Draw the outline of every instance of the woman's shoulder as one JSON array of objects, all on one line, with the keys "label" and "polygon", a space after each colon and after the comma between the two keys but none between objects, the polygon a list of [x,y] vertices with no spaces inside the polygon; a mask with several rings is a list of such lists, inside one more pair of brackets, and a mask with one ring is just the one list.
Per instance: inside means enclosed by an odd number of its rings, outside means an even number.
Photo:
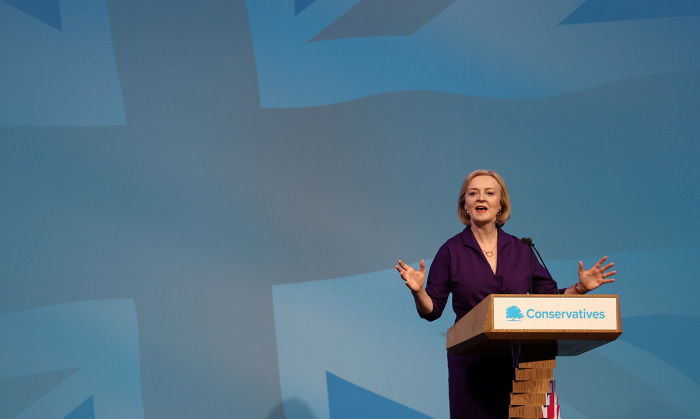
[{"label": "woman's shoulder", "polygon": [[513,235],[506,232],[503,228],[499,228],[499,235],[498,239],[501,240],[514,241],[521,242],[521,239]]},{"label": "woman's shoulder", "polygon": [[449,247],[460,246],[471,243],[469,241],[475,240],[471,231],[468,227],[467,227],[447,240],[442,247]]},{"label": "woman's shoulder", "polygon": [[[506,232],[501,228],[499,228],[499,234],[498,241],[504,244],[509,242],[517,248],[525,248],[529,247],[522,241],[522,239]],[[501,245],[499,242],[499,248]]]},{"label": "woman's shoulder", "polygon": [[465,229],[448,239],[438,250],[438,255],[443,254],[463,254],[468,251],[469,248],[479,249],[478,244],[470,228],[466,227]]},{"label": "woman's shoulder", "polygon": [[[469,241],[469,237],[464,238],[465,231],[456,234],[448,239],[440,246],[435,255],[434,262],[439,260],[444,263],[448,263],[456,257],[458,258],[465,253],[465,249],[467,248],[467,244],[465,240]],[[468,234],[471,234],[470,230]]]}]

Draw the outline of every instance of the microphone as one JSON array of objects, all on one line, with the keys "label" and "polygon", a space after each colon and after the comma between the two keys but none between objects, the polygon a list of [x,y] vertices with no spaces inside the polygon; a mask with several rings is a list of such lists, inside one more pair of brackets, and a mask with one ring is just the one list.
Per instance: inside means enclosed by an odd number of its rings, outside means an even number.
[{"label": "microphone", "polygon": [[[531,238],[527,237],[521,238],[521,242],[527,245],[531,248],[530,269],[530,284],[529,293],[533,295],[533,281],[534,273],[533,260],[534,256],[533,249],[536,253],[549,276],[553,279],[553,278],[539,252],[536,248]],[[557,287],[557,293],[559,293],[559,289]]]}]

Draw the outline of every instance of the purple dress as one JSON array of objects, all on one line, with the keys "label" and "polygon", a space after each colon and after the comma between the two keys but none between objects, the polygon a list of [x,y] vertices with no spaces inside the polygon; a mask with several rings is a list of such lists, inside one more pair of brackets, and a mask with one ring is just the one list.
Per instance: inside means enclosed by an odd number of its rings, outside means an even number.
[{"label": "purple dress", "polygon": [[[433,301],[433,311],[429,314],[420,316],[432,322],[441,316],[450,293],[452,293],[452,306],[458,320],[490,294],[525,294],[529,292],[531,249],[517,238],[498,228],[498,261],[495,275],[471,230],[468,226],[460,233],[448,240],[438,251],[431,265],[427,282],[426,291]],[[509,395],[511,390],[514,373],[511,357],[500,356],[482,357],[452,355],[448,352],[450,414],[452,419],[470,418],[483,419],[493,418],[504,419],[508,418]],[[533,265],[533,294],[556,294],[565,290],[558,290],[556,283],[535,258]]]}]

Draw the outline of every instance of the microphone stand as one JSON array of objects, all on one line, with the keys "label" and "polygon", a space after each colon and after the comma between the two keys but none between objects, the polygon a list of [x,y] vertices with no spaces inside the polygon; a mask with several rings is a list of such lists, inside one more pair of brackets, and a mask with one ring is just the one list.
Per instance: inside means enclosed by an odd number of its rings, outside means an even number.
[{"label": "microphone stand", "polygon": [[539,252],[536,248],[531,238],[525,237],[520,240],[531,248],[530,267],[530,284],[529,293],[533,295],[533,282],[534,272],[533,261],[534,255],[533,250],[534,250],[542,263],[545,269],[549,276],[553,279],[553,278]]}]

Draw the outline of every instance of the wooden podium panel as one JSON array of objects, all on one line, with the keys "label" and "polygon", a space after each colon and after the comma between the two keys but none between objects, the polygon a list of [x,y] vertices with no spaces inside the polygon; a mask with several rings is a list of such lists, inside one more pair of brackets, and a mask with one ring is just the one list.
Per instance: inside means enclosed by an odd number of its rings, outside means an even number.
[{"label": "wooden podium panel", "polygon": [[618,295],[505,295],[493,294],[485,299],[450,328],[447,333],[447,350],[458,355],[510,355],[513,348],[521,348],[523,355],[545,353],[552,355],[575,356],[617,339],[622,334]]}]

